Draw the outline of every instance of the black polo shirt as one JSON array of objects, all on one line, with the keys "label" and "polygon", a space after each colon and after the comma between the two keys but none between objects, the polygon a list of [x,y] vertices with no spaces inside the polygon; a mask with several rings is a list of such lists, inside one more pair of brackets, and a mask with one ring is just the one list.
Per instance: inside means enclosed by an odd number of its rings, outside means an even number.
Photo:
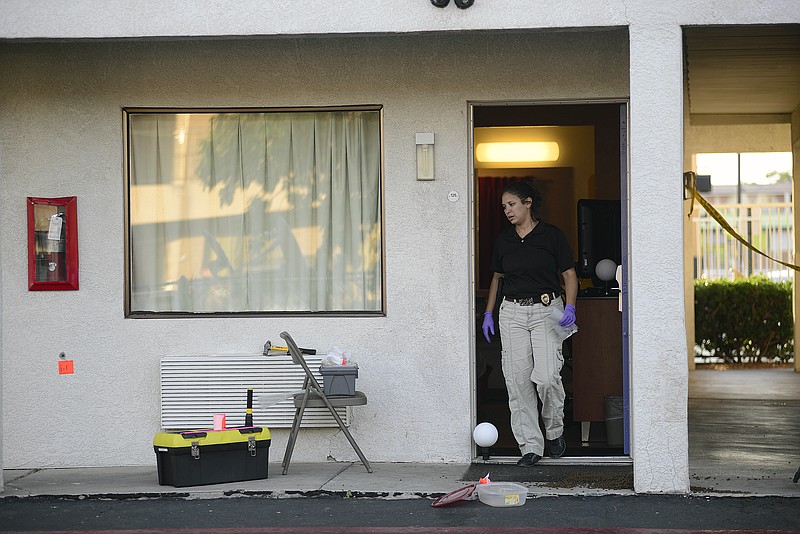
[{"label": "black polo shirt", "polygon": [[523,238],[519,237],[514,226],[509,227],[500,234],[495,241],[491,266],[493,272],[504,274],[503,295],[513,298],[527,298],[537,296],[547,292],[560,293],[561,289],[559,274],[574,267],[574,260],[568,243],[561,229],[540,220],[533,230]]}]

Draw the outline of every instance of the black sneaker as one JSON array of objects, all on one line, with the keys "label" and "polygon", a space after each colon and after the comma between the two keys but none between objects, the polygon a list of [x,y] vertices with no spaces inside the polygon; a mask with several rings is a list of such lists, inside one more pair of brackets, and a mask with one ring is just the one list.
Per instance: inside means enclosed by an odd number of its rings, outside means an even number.
[{"label": "black sneaker", "polygon": [[562,435],[552,440],[547,440],[545,452],[549,457],[554,458],[559,458],[565,453],[566,447],[566,443],[562,433]]},{"label": "black sneaker", "polygon": [[517,463],[518,466],[526,467],[530,467],[537,463],[542,457],[540,455],[533,453],[528,453],[523,456]]}]

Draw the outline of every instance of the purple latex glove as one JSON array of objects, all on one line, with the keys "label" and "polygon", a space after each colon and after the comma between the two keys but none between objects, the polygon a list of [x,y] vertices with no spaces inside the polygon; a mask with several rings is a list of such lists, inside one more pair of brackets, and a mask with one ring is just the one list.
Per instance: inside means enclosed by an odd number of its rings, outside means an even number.
[{"label": "purple latex glove", "polygon": [[482,326],[482,330],[485,338],[490,344],[491,340],[490,333],[495,336],[493,313],[491,312],[485,312]]},{"label": "purple latex glove", "polygon": [[576,312],[575,307],[571,304],[567,304],[564,309],[564,313],[559,323],[560,326],[564,327],[568,327],[572,325],[576,320]]}]

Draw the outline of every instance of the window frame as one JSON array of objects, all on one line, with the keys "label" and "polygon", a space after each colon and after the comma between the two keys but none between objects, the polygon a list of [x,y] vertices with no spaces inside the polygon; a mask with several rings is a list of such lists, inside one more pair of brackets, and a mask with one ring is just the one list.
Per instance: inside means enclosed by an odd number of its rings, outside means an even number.
[{"label": "window frame", "polygon": [[[387,316],[385,220],[385,158],[384,109],[382,104],[364,104],[358,105],[277,107],[122,107],[123,162],[124,240],[124,317],[132,319],[218,318],[275,317],[311,317],[315,316],[336,317],[383,317]],[[380,156],[378,213],[380,218],[380,244],[378,252],[381,263],[380,281],[381,279],[380,309],[359,311],[241,311],[211,312],[167,312],[135,311],[131,309],[132,291],[131,232],[130,228],[131,198],[130,192],[131,182],[130,123],[129,116],[135,114],[162,114],[166,115],[216,113],[296,113],[307,112],[311,113],[337,111],[377,111],[379,114]]]}]

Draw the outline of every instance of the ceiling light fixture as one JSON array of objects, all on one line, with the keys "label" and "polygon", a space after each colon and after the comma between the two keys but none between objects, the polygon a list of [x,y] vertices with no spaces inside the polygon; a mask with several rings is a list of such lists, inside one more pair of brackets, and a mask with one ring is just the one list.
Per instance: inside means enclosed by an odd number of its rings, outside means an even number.
[{"label": "ceiling light fixture", "polygon": [[550,162],[559,160],[560,150],[557,142],[487,142],[477,144],[475,151],[476,159],[483,163],[512,163],[535,162]]}]

